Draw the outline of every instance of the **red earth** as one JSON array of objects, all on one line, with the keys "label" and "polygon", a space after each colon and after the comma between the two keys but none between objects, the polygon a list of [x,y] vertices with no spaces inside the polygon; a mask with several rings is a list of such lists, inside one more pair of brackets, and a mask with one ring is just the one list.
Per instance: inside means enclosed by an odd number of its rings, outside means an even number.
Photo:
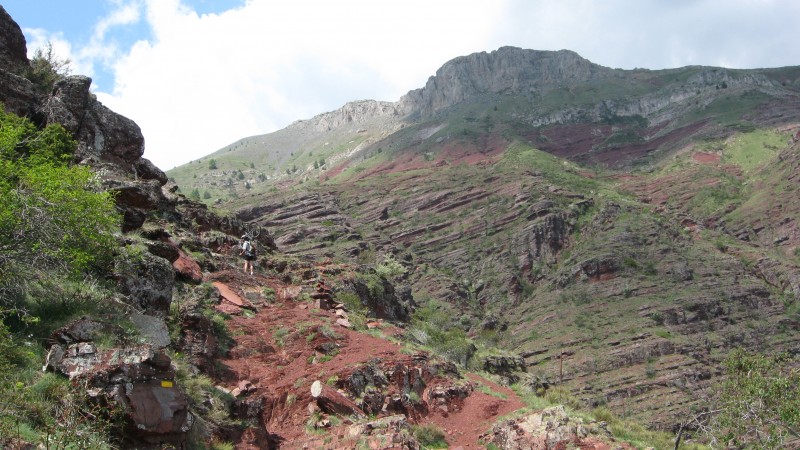
[{"label": "red earth", "polygon": [[[221,363],[227,367],[227,375],[220,383],[224,388],[232,390],[246,380],[252,384],[248,397],[265,396],[267,405],[261,418],[269,436],[254,430],[247,431],[236,446],[241,449],[268,448],[297,448],[320,445],[319,437],[310,436],[306,426],[313,412],[309,407],[314,401],[311,395],[311,385],[316,381],[335,387],[338,380],[345,380],[356,369],[372,361],[413,366],[420,356],[385,338],[355,331],[336,324],[336,317],[332,311],[320,310],[299,291],[312,292],[312,284],[285,286],[278,279],[260,276],[250,277],[234,271],[215,273],[215,287],[226,293],[235,292],[239,298],[222,302],[234,307],[243,299],[250,299],[259,310],[254,314],[234,314],[227,324],[236,343]],[[498,418],[526,406],[512,390],[473,374],[467,374],[465,380],[477,388],[463,402],[447,411],[424,407],[406,418],[411,423],[435,423],[446,435],[450,448],[478,449],[486,447],[479,444],[479,438]],[[341,424],[327,429],[325,448],[349,448],[354,442],[347,440],[348,419],[344,418]],[[268,302],[253,299],[255,293],[260,292],[264,287],[271,287],[277,293],[288,293]],[[430,388],[454,382],[450,379],[436,377],[427,381],[421,399],[427,399]],[[325,342],[334,342],[339,351],[334,356],[328,357],[316,350]],[[380,323],[378,327],[381,335],[390,337],[403,331],[390,324]]]}]

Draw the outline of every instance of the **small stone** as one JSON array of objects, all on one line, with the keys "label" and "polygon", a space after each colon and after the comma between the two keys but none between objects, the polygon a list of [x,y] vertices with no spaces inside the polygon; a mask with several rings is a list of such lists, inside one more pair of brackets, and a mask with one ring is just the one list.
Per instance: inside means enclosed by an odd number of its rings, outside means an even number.
[{"label": "small stone", "polygon": [[215,388],[220,391],[226,394],[231,394],[232,390],[225,387],[224,386],[216,385]]},{"label": "small stone", "polygon": [[313,398],[318,398],[322,392],[322,383],[318,380],[316,380],[312,383],[311,388],[311,394]]}]

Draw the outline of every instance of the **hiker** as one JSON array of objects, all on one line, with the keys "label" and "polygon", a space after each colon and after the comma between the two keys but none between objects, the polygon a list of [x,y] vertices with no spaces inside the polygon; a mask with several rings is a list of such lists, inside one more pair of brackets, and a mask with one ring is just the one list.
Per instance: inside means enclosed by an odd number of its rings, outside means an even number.
[{"label": "hiker", "polygon": [[251,240],[249,236],[245,234],[242,237],[243,240],[240,246],[240,254],[244,259],[244,265],[243,269],[246,274],[249,270],[250,275],[253,275],[253,262],[256,258],[256,251],[255,244]]}]

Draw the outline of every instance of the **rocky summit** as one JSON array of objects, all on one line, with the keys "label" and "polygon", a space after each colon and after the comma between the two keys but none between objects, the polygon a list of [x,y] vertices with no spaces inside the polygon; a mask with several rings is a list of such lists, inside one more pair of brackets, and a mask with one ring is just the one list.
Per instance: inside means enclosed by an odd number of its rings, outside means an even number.
[{"label": "rocky summit", "polygon": [[[11,238],[0,237],[0,396],[0,445],[4,448],[418,449],[429,448],[553,449],[714,448],[752,444],[795,449],[800,313],[800,67],[742,70],[698,66],[661,70],[605,68],[569,51],[536,51],[510,47],[459,57],[444,64],[426,84],[395,102],[356,101],[267,135],[248,137],[165,174],[144,157],[144,138],[137,124],[103,106],[91,93],[89,77],[36,72],[18,24],[0,7],[0,99],[3,105],[2,174],[7,175],[0,226]],[[30,167],[88,178],[69,202],[58,196],[64,186],[37,190]],[[243,270],[243,236],[257,249],[252,273]],[[112,227],[96,217],[108,201]],[[58,220],[81,204],[80,220]],[[107,244],[93,247],[82,236],[94,236]],[[740,404],[746,404],[747,426],[741,425]]]}]

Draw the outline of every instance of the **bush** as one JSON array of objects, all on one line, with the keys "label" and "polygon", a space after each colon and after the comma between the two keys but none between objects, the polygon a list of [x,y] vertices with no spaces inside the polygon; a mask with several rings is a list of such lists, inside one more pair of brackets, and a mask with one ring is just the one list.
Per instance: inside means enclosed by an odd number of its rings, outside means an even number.
[{"label": "bush", "polygon": [[800,371],[795,360],[784,354],[768,356],[748,353],[742,350],[735,350],[725,360],[727,379],[723,382],[719,405],[720,413],[715,419],[714,433],[719,442],[743,445],[749,442],[758,442],[759,448],[783,448],[788,437],[795,434],[800,426]]},{"label": "bush", "polygon": [[575,410],[580,410],[583,406],[580,400],[576,397],[566,388],[558,386],[548,389],[545,394],[545,399],[552,404],[560,404]]},{"label": "bush", "polygon": [[[5,437],[13,436],[51,448],[109,448],[107,436],[112,427],[114,411],[93,406],[61,377],[40,372],[44,349],[37,344],[40,338],[48,336],[54,327],[75,316],[96,310],[108,296],[98,275],[108,274],[117,244],[114,233],[119,230],[120,219],[110,194],[101,190],[99,180],[88,168],[69,164],[76,144],[65,129],[56,123],[40,129],[28,120],[5,112],[0,105],[0,246],[0,400],[0,446],[6,445]],[[15,338],[9,328],[21,333],[24,329],[25,340]],[[51,84],[56,81],[42,76],[40,83]],[[34,77],[40,68],[35,58],[33,65]]]},{"label": "bush", "polygon": [[0,298],[7,307],[18,307],[33,283],[59,276],[82,279],[86,271],[100,267],[105,268],[111,260],[116,243],[113,233],[119,229],[120,219],[110,194],[99,190],[98,180],[88,168],[68,165],[68,160],[76,144],[60,125],[51,125],[40,131],[27,120],[4,112],[0,107],[0,197],[4,200],[0,205]]},{"label": "bush", "polygon": [[34,56],[30,62],[30,68],[25,75],[33,84],[36,91],[40,93],[49,94],[56,82],[70,74],[70,59],[61,59],[56,56],[51,42],[48,42],[44,48],[40,48],[35,51]]},{"label": "bush", "polygon": [[445,433],[437,426],[433,424],[425,424],[421,425],[412,426],[413,434],[423,448],[436,449],[446,449],[448,446]]},{"label": "bush", "polygon": [[390,255],[384,256],[384,261],[376,266],[375,269],[378,274],[386,278],[401,276],[406,273],[407,269],[399,262]]}]

